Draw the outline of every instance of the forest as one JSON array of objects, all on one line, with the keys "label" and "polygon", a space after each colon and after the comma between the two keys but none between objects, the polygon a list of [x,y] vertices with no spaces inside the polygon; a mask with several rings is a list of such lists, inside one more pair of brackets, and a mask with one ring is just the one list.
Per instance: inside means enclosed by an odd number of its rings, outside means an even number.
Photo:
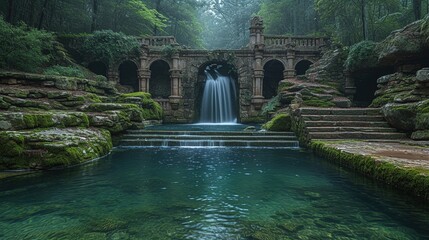
[{"label": "forest", "polygon": [[429,12],[429,0],[273,0],[7,0],[0,2],[0,13],[6,22],[15,25],[25,25],[33,28],[42,29],[59,34],[89,34],[96,31],[109,30],[135,36],[160,35],[170,35],[175,36],[178,42],[182,45],[194,48],[215,49],[230,49],[244,47],[248,41],[248,29],[250,16],[259,15],[264,19],[266,34],[287,35],[322,36],[329,36],[336,43],[348,46],[364,40],[378,41],[384,38],[392,31],[421,18]]}]

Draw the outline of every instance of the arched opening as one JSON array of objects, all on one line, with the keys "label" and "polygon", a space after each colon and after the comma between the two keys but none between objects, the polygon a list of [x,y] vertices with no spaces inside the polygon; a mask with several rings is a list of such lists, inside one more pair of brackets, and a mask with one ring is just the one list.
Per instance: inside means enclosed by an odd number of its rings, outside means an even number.
[{"label": "arched opening", "polygon": [[195,103],[195,121],[207,123],[207,122],[214,123],[237,122],[239,119],[238,108],[239,110],[238,91],[238,75],[234,66],[224,61],[211,61],[204,64],[199,67],[197,84],[195,88],[195,96],[197,101]]},{"label": "arched opening", "polygon": [[88,66],[88,69],[95,74],[100,75],[107,77],[107,67],[103,62],[99,61],[95,62],[91,62]]},{"label": "arched opening", "polygon": [[296,75],[298,76],[305,75],[306,72],[310,67],[313,63],[311,61],[307,60],[300,60],[295,66]]},{"label": "arched opening", "polygon": [[171,94],[171,86],[170,71],[170,67],[167,62],[166,62],[162,60],[158,60],[153,62],[150,66],[151,75],[149,83],[149,91],[151,94],[153,98],[162,98],[167,99]]},{"label": "arched opening", "polygon": [[263,90],[263,95],[265,99],[270,99],[275,96],[277,95],[277,89],[280,81],[283,80],[283,76],[284,66],[281,61],[275,60],[269,60],[264,66]]},{"label": "arched opening", "polygon": [[378,89],[377,84],[377,79],[381,77],[395,72],[394,68],[389,66],[384,68],[377,68],[362,70],[358,72],[350,74],[353,79],[354,79],[356,90],[353,100],[353,106],[360,107],[368,107],[372,102],[375,98],[375,93]]},{"label": "arched opening", "polygon": [[131,61],[127,60],[122,63],[119,67],[119,80],[120,85],[124,86],[135,92],[139,91],[139,89],[138,72],[137,74],[138,69],[135,63]]}]

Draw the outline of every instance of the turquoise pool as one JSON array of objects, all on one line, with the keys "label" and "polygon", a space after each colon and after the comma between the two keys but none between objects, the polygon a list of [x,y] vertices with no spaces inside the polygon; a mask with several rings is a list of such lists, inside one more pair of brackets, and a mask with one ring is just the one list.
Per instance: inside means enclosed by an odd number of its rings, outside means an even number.
[{"label": "turquoise pool", "polygon": [[116,149],[111,155],[86,165],[70,169],[12,178],[0,182],[0,239],[378,239],[429,239],[429,207],[352,173],[336,167],[304,150],[231,148],[138,148],[134,149]]}]

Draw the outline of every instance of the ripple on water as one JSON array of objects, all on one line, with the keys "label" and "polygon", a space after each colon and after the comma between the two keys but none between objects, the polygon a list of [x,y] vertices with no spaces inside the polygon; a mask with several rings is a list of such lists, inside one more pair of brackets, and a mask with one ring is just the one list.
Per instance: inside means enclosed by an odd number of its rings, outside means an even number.
[{"label": "ripple on water", "polygon": [[136,149],[115,152],[110,156],[88,166],[48,173],[35,177],[20,177],[0,183],[0,239],[6,239],[304,239],[429,239],[429,213],[428,208],[360,177],[332,166],[304,151],[264,149],[193,149],[155,148],[151,149]]}]

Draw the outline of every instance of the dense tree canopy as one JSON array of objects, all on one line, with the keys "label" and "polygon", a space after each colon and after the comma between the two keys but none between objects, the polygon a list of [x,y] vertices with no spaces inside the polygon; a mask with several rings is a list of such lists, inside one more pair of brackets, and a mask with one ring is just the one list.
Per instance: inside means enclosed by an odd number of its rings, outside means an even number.
[{"label": "dense tree canopy", "polygon": [[265,31],[269,34],[314,35],[328,35],[341,44],[350,45],[365,40],[378,41],[383,38],[393,30],[401,27],[427,14],[429,10],[429,0],[266,0],[9,0],[0,2],[0,13],[7,22],[17,25],[22,22],[31,27],[62,33],[89,33],[102,30],[110,30],[136,36],[149,35],[174,35],[180,44],[192,47],[219,48],[237,48],[245,46],[248,40],[249,19],[254,15],[261,15],[265,22]]}]

